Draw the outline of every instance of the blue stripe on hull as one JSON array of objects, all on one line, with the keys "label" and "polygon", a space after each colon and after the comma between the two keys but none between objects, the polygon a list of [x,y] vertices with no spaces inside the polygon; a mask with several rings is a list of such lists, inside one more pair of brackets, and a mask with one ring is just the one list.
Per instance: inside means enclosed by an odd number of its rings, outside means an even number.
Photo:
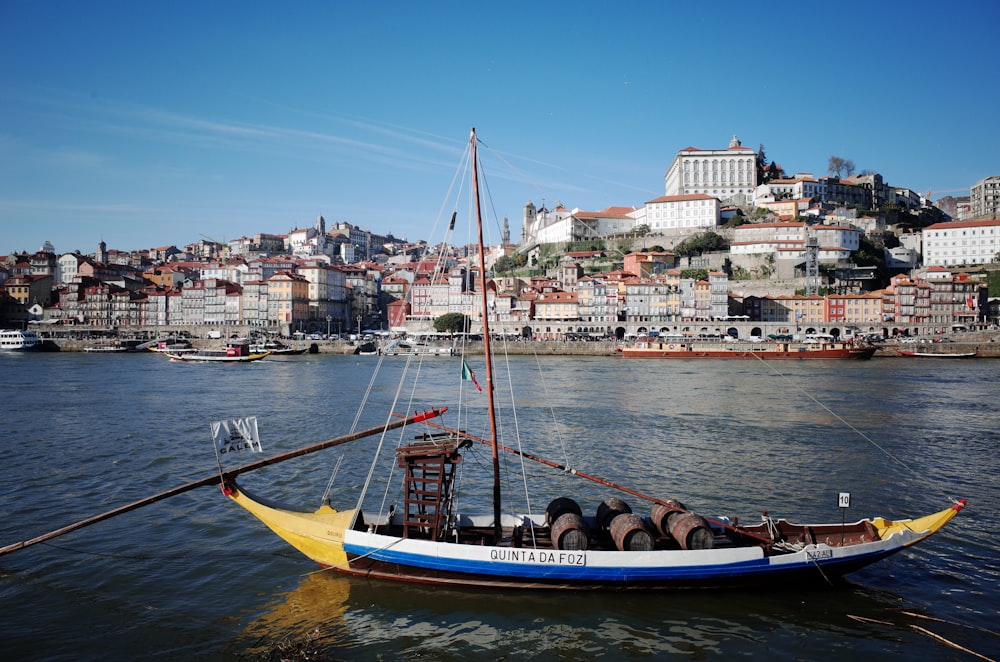
[{"label": "blue stripe on hull", "polygon": [[[351,569],[368,574],[433,583],[483,585],[540,586],[577,587],[659,588],[738,587],[754,585],[776,586],[789,581],[832,580],[893,554],[901,548],[894,548],[848,558],[775,565],[766,558],[720,565],[637,567],[603,567],[472,561],[423,556],[386,550],[376,552],[369,548],[345,544],[345,549],[352,560]],[[366,554],[362,562],[355,559]]]}]

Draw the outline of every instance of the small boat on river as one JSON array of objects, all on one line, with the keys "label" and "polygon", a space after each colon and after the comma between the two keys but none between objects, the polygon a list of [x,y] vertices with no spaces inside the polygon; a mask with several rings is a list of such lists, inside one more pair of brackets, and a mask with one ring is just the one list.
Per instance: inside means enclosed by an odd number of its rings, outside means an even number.
[{"label": "small boat on river", "polygon": [[692,359],[784,359],[795,360],[818,359],[853,359],[864,360],[872,358],[878,348],[867,343],[858,341],[820,340],[812,341],[770,340],[753,341],[735,340],[730,341],[689,338],[675,338],[655,336],[644,336],[619,351],[624,358]]},{"label": "small boat on river", "polygon": [[145,344],[145,347],[151,351],[159,353],[183,354],[197,352],[189,340],[183,339],[170,338],[168,339],[161,339]]},{"label": "small boat on river", "polygon": [[268,356],[268,352],[251,352],[249,344],[244,343],[232,343],[224,348],[213,348],[199,349],[193,352],[178,353],[167,351],[161,352],[173,361],[182,362],[207,362],[230,363],[245,363],[260,360]]},{"label": "small boat on river", "polygon": [[306,352],[306,348],[297,348],[286,345],[276,340],[270,340],[263,342],[250,343],[250,349],[251,353],[261,353],[265,352],[270,356],[274,357],[279,356],[291,356],[300,355]]},{"label": "small boat on river", "polygon": [[924,358],[947,359],[960,359],[975,358],[979,352],[927,352],[908,350],[895,350],[899,356],[911,358]]},{"label": "small boat on river", "polygon": [[114,343],[110,343],[108,344],[104,344],[85,346],[82,350],[87,353],[122,353],[132,351],[129,347]]},{"label": "small boat on river", "polygon": [[[385,361],[394,377],[412,381],[386,390],[419,398],[442,397],[443,382],[456,387],[457,414],[447,407],[417,408],[407,398],[404,413],[391,406],[379,425],[228,472],[219,464],[222,492],[308,558],[326,568],[368,578],[493,589],[616,590],[711,589],[743,587],[773,588],[827,583],[923,541],[945,526],[966,504],[957,499],[928,515],[893,519],[875,516],[850,522],[800,523],[765,513],[757,523],[743,524],[733,517],[701,514],[674,499],[647,494],[522,450],[520,423],[499,424],[500,413],[513,414],[517,400],[545,398],[543,394],[498,397],[497,391],[509,385],[495,376],[487,288],[480,277],[474,288],[483,330],[483,355],[468,358],[485,369],[482,387],[465,357],[451,382],[443,377],[451,362],[433,362],[420,368],[420,356],[408,356],[406,362]],[[365,437],[375,436],[372,464],[360,493],[344,493],[332,476],[318,509],[284,506],[244,488],[235,478],[246,471]],[[646,338],[625,357],[706,358],[716,351],[720,358],[870,358],[875,349],[839,343],[802,347],[789,343],[728,344],[710,349],[699,343]],[[539,463],[560,475],[596,482],[616,495],[584,508],[570,495],[541,491],[529,497],[529,486],[504,488],[515,471],[527,479],[524,464]],[[474,233],[478,233],[479,274],[487,273],[479,195],[478,140],[473,130],[467,151],[472,191],[468,208],[474,210]],[[588,461],[595,466],[615,462],[616,450],[596,447]],[[487,447],[493,462],[462,462],[479,444]],[[544,440],[559,435],[550,423],[535,423],[531,432]],[[461,507],[474,490],[483,505],[482,512]],[[840,493],[840,508],[848,507],[850,494]],[[416,379],[431,379],[431,386],[418,387]],[[634,510],[625,498],[646,504]],[[513,459],[503,472],[500,457]],[[373,385],[384,357],[380,355]],[[333,499],[348,505],[332,507]],[[904,581],[898,568],[896,583]]]},{"label": "small boat on river", "polygon": [[380,354],[392,356],[456,356],[457,352],[452,346],[444,345],[429,344],[422,342],[416,342],[404,340],[395,340],[378,349]]}]

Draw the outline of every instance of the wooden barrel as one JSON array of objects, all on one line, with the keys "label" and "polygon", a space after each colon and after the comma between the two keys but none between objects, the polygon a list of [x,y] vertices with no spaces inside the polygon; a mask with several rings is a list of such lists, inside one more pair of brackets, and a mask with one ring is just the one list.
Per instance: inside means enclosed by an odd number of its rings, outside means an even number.
[{"label": "wooden barrel", "polygon": [[653,549],[654,542],[652,536],[645,528],[641,517],[632,513],[621,513],[613,519],[610,526],[610,532],[617,548],[622,551],[649,551]]},{"label": "wooden barrel", "polygon": [[578,515],[582,515],[582,511],[577,503],[573,499],[566,497],[560,497],[553,500],[546,509],[546,522],[550,527],[563,513],[572,513]]},{"label": "wooden barrel", "polygon": [[561,550],[587,550],[589,545],[589,537],[584,524],[582,516],[576,513],[566,512],[559,516],[550,527],[552,545]]},{"label": "wooden barrel", "polygon": [[611,497],[604,500],[598,507],[596,515],[597,525],[603,530],[609,530],[611,522],[617,515],[625,513],[631,513],[632,511],[628,504],[619,498]]},{"label": "wooden barrel", "polygon": [[670,538],[670,529],[668,519],[672,513],[678,512],[678,508],[682,510],[686,510],[685,506],[680,502],[672,500],[667,500],[666,503],[676,507],[673,508],[659,503],[653,505],[651,512],[651,517],[652,521],[661,534]]},{"label": "wooden barrel", "polygon": [[668,516],[670,534],[680,545],[682,549],[693,550],[712,549],[714,545],[714,536],[706,521],[701,517],[691,512],[675,513]]}]

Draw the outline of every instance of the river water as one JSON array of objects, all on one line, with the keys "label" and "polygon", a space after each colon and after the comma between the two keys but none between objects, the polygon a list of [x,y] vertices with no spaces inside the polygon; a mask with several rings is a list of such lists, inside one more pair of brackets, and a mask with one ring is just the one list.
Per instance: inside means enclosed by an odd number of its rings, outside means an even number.
[{"label": "river water", "polygon": [[[974,660],[929,633],[994,659],[1000,658],[1000,555],[995,544],[1000,536],[1000,399],[997,395],[1000,362],[879,359],[865,362],[629,361],[614,357],[519,357],[498,368],[498,379],[515,381],[519,429],[529,451],[656,496],[680,499],[696,511],[755,521],[761,510],[800,521],[839,521],[838,492],[852,493],[848,518],[919,516],[948,506],[950,497],[969,499],[969,505],[944,531],[918,546],[853,575],[846,586],[763,592],[632,594],[448,590],[351,578],[318,569],[211,487],[201,488],[0,558],[0,635],[6,660],[157,659],[334,659],[696,659],[750,656],[781,660],[873,659],[895,654],[914,659]],[[377,358],[311,355],[241,365],[177,364],[156,355],[62,354],[0,355],[0,507],[0,546],[29,538],[215,472],[209,422],[256,414],[266,456],[348,433]],[[338,459],[333,505],[352,507],[374,442],[360,441],[247,474],[243,481],[275,499],[317,506]],[[592,505],[609,495],[607,489],[539,466],[524,468],[532,486],[551,483],[534,508],[565,494]],[[420,406],[449,405],[443,386],[457,378],[458,360],[437,357],[420,368],[433,382]],[[468,451],[462,480],[468,505],[481,497],[471,486],[489,473],[487,449]],[[375,410],[395,396],[389,385],[370,394]],[[523,490],[512,482],[504,487],[515,503]],[[480,357],[471,357],[479,381],[485,381]]]}]

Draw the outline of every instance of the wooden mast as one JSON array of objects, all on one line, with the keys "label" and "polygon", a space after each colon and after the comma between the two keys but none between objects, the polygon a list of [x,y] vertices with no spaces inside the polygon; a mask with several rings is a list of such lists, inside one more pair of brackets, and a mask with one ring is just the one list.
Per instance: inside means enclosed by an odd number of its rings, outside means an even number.
[{"label": "wooden mast", "polygon": [[479,273],[478,285],[481,295],[481,309],[488,404],[488,415],[493,468],[493,509],[495,542],[499,543],[502,537],[501,516],[501,484],[493,378],[493,370],[491,348],[491,337],[488,316],[488,300],[486,284],[485,252],[479,190],[478,172],[477,141],[475,129],[471,128],[471,148],[473,196],[474,196],[478,237]]}]

